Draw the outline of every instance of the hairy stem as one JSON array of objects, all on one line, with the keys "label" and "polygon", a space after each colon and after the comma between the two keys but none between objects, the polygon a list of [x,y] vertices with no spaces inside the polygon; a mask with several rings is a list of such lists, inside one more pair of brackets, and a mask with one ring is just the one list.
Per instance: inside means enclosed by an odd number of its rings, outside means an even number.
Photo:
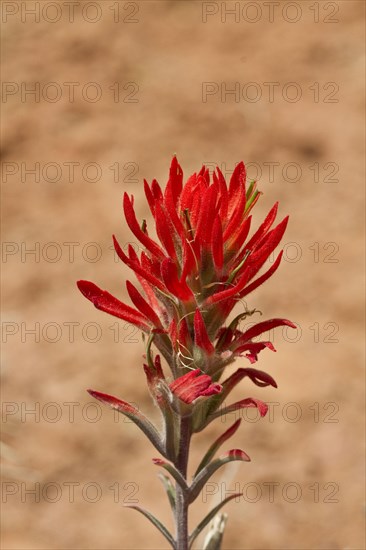
[{"label": "hairy stem", "polygon": [[[176,503],[175,510],[176,532],[176,550],[188,550],[188,496],[187,491],[178,484],[176,484]],[[180,439],[179,452],[176,464],[177,468],[186,481],[187,475],[187,469],[189,453],[189,448],[191,436],[191,421],[190,417],[181,417],[180,434]]]}]

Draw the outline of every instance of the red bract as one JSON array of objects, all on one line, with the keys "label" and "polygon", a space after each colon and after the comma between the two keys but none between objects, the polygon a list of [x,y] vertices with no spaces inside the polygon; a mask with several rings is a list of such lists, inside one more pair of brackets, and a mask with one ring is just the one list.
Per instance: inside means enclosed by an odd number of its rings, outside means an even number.
[{"label": "red bract", "polygon": [[285,319],[272,319],[256,324],[244,332],[238,330],[234,330],[230,327],[221,329],[219,333],[219,340],[224,348],[233,352],[233,354],[239,356],[244,353],[251,363],[256,362],[258,358],[257,355],[262,349],[267,348],[273,351],[276,351],[273,345],[270,341],[266,341],[254,342],[252,339],[274,328],[281,326],[288,326],[292,328],[296,328],[295,324]]},{"label": "red bract", "polygon": [[206,397],[221,393],[222,388],[221,384],[213,383],[211,377],[202,373],[199,368],[180,377],[170,384],[169,387],[173,394],[186,404],[190,404],[200,397]]},{"label": "red bract", "polygon": [[234,360],[235,356],[243,354],[252,362],[256,361],[260,351],[265,348],[274,349],[270,341],[254,342],[253,338],[275,326],[295,326],[288,320],[278,319],[261,323],[244,332],[223,326],[236,303],[266,281],[277,269],[281,261],[282,251],[266,272],[257,275],[280,242],[287,225],[288,216],[274,226],[279,204],[274,205],[259,228],[250,235],[251,211],[261,195],[254,181],[246,188],[246,171],[243,162],[237,164],[228,184],[218,167],[211,177],[205,166],[183,183],[183,171],[174,156],[165,190],[154,179],[151,185],[144,181],[145,195],[155,222],[155,228],[159,243],[149,236],[146,223],[139,223],[135,214],[133,197],[124,194],[123,207],[127,224],[144,249],[139,257],[131,245],[126,255],[114,236],[114,245],[119,258],[133,270],[142,288],[142,293],[128,280],[127,290],[135,308],[125,305],[106,291],[87,281],[78,281],[79,290],[98,308],[133,324],[146,333],[154,332],[154,343],[170,365],[175,379],[189,368],[197,368],[218,378],[224,366]]}]

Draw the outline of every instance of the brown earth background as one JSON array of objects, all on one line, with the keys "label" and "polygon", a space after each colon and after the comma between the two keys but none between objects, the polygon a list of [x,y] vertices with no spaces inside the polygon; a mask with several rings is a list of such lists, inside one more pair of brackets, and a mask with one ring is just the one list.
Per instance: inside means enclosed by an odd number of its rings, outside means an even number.
[{"label": "brown earth background", "polygon": [[[113,550],[168,548],[165,540],[141,515],[122,506],[137,500],[173,529],[168,504],[151,459],[157,454],[134,425],[93,404],[85,390],[90,387],[131,400],[158,423],[157,413],[148,396],[142,367],[143,342],[132,327],[94,309],[76,290],[75,280],[88,278],[128,302],[124,281],[132,275],[113,255],[110,236],[115,232],[124,246],[135,241],[122,216],[121,199],[124,191],[134,194],[138,217],[151,221],[142,191],[143,178],[165,184],[172,155],[176,152],[186,177],[205,164],[218,164],[227,176],[242,158],[248,165],[249,178],[258,178],[263,195],[253,218],[256,227],[276,200],[280,200],[280,217],[290,214],[290,224],[284,239],[285,259],[275,276],[248,298],[248,307],[262,310],[264,318],[284,316],[298,323],[298,331],[275,332],[276,353],[263,351],[257,366],[275,376],[279,389],[258,388],[244,381],[234,394],[237,399],[252,396],[271,402],[271,415],[258,422],[253,410],[243,416],[242,426],[226,448],[242,448],[252,457],[252,463],[224,467],[192,509],[191,526],[232,489],[243,490],[244,498],[227,506],[228,518],[224,549],[286,550],[364,549],[363,263],[364,195],[363,148],[364,2],[351,0],[331,2],[197,2],[191,1],[91,2],[43,2],[2,2],[3,122],[2,202],[3,206],[2,291],[3,295],[2,436],[3,445],[2,548],[10,550],[78,549]],[[213,438],[222,433],[233,417],[193,439],[191,471]],[[33,87],[40,96],[25,93]],[[248,364],[244,357],[235,366]]]}]

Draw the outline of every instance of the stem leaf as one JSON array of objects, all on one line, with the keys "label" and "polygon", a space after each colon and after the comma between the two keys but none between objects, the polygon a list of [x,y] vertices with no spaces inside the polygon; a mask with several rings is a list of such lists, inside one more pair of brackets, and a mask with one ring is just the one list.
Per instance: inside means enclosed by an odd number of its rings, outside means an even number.
[{"label": "stem leaf", "polygon": [[175,497],[176,499],[175,489],[169,477],[164,474],[160,472],[158,476],[163,485],[165,491],[169,500],[170,506],[174,515],[175,509]]},{"label": "stem leaf", "polygon": [[234,449],[229,451],[224,455],[211,462],[202,469],[199,473],[194,479],[192,484],[190,488],[190,503],[192,503],[198,496],[200,492],[206,483],[209,479],[220,467],[229,462],[238,460],[247,462],[250,461],[250,457],[243,451],[239,449]]},{"label": "stem leaf", "polygon": [[212,444],[203,458],[200,463],[195,473],[195,478],[201,470],[208,464],[213,457],[216,452],[224,442],[228,440],[231,436],[235,434],[241,423],[241,419],[239,419],[227,430]]},{"label": "stem leaf", "polygon": [[261,417],[264,417],[267,413],[268,409],[268,405],[260,400],[253,398],[247,398],[242,400],[228,406],[223,409],[220,409],[209,416],[207,420],[206,425],[207,425],[216,418],[224,416],[231,413],[237,413],[238,410],[245,408],[257,408],[259,411]]},{"label": "stem leaf", "polygon": [[154,458],[152,459],[154,464],[160,466],[170,473],[177,483],[181,486],[184,491],[188,491],[188,486],[184,478],[180,472],[171,464],[159,458]]},{"label": "stem leaf", "polygon": [[237,493],[231,495],[226,498],[211,510],[193,531],[189,538],[189,549],[191,549],[193,543],[196,538],[211,520],[216,514],[226,503],[235,498],[242,496],[242,493]]},{"label": "stem leaf", "polygon": [[158,451],[164,456],[166,456],[165,450],[159,434],[155,427],[140,411],[128,403],[110,395],[92,390],[88,390],[88,393],[103,403],[116,410],[130,419],[139,427]]},{"label": "stem leaf", "polygon": [[125,505],[125,507],[137,510],[147,518],[160,532],[168,541],[172,547],[174,550],[176,546],[174,540],[172,536],[163,524],[152,514],[148,511],[141,507],[136,505]]},{"label": "stem leaf", "polygon": [[209,530],[204,541],[204,545],[203,550],[221,550],[221,546],[223,538],[225,526],[227,521],[227,514],[220,513],[215,516],[212,522]]}]

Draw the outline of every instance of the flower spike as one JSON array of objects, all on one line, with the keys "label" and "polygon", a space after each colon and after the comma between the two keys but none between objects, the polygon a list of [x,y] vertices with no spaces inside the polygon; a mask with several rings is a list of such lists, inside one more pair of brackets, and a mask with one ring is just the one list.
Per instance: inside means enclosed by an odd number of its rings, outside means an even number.
[{"label": "flower spike", "polygon": [[[231,461],[251,461],[242,449],[233,449],[215,459],[216,452],[239,428],[242,419],[237,418],[229,428],[211,444],[201,460],[191,483],[187,479],[189,451],[192,435],[201,431],[214,420],[249,407],[257,408],[261,417],[266,415],[268,407],[261,399],[245,395],[238,401],[226,406],[227,397],[242,383],[251,382],[261,391],[267,386],[278,387],[269,373],[250,367],[240,367],[228,377],[224,376],[225,369],[239,357],[251,364],[256,363],[262,350],[276,351],[269,337],[263,334],[281,327],[296,328],[295,324],[285,318],[274,318],[255,323],[246,328],[240,324],[259,310],[254,305],[246,306],[244,312],[230,316],[235,306],[270,278],[280,266],[283,250],[278,251],[274,262],[270,263],[271,256],[280,243],[288,224],[288,215],[276,223],[279,207],[277,201],[259,225],[255,219],[255,206],[262,195],[255,181],[248,181],[244,162],[237,163],[228,182],[218,167],[212,173],[204,166],[185,180],[181,166],[173,155],[165,189],[154,178],[151,184],[144,180],[145,197],[153,219],[153,232],[148,232],[146,220],[137,220],[133,195],[123,195],[123,211],[127,225],[140,244],[138,249],[130,245],[123,249],[113,235],[114,248],[121,261],[131,269],[138,283],[127,281],[126,285],[131,305],[125,304],[105,290],[88,281],[77,281],[78,289],[98,309],[134,325],[144,333],[145,350],[143,367],[148,388],[161,419],[160,430],[134,406],[113,396],[88,389],[92,396],[131,419],[143,432],[163,458],[154,458],[153,463],[167,471],[159,474],[177,525],[174,537],[151,512],[134,505],[130,506],[145,516],[162,534],[174,550],[190,550],[196,538],[213,519],[213,525],[203,544],[204,550],[220,550],[227,516],[219,512],[222,506],[234,498],[240,498],[240,493],[231,495],[213,508],[188,536],[188,507],[198,496],[205,484],[220,467]],[[159,353],[152,352],[155,345]]]}]

